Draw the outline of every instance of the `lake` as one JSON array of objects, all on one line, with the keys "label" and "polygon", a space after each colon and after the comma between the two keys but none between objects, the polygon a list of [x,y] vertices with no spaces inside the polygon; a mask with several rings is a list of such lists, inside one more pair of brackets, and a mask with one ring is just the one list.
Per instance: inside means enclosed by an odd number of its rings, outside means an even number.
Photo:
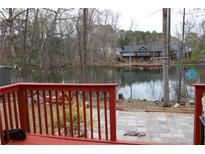
[{"label": "lake", "polygon": [[[125,99],[133,99],[148,100],[153,101],[162,99],[162,87],[163,83],[162,78],[162,68],[153,68],[131,67],[122,68],[112,67],[88,67],[84,73],[81,72],[80,67],[69,67],[65,68],[53,68],[48,71],[40,71],[33,69],[25,69],[27,70],[20,73],[13,70],[11,78],[12,83],[21,82],[39,82],[62,83],[80,83],[84,82],[89,83],[118,83],[117,94],[123,94]],[[187,97],[193,97],[194,93],[194,89],[191,85],[194,83],[205,83],[205,65],[194,65],[192,66],[187,66],[180,69],[179,67],[171,67],[169,71],[170,77],[169,85],[170,89],[170,98],[175,101],[178,87],[179,74],[181,71],[182,75],[182,96]]]}]

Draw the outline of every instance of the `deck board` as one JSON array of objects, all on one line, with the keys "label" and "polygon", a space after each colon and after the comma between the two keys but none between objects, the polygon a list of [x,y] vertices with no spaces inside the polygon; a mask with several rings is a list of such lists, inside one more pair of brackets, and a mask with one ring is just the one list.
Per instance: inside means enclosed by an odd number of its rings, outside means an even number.
[{"label": "deck board", "polygon": [[100,145],[117,144],[134,145],[149,145],[158,144],[162,145],[160,143],[146,142],[141,142],[123,141],[113,141],[97,140],[91,139],[93,140],[88,139],[76,138],[66,137],[52,136],[38,135],[27,133],[27,137],[26,140],[22,141],[12,141],[7,144],[10,145]]},{"label": "deck board", "polygon": [[22,141],[13,141],[8,143],[8,145],[92,145],[107,144],[107,143],[90,141],[78,139],[70,139],[62,138],[50,137],[42,136],[27,134],[27,136],[26,140]]}]

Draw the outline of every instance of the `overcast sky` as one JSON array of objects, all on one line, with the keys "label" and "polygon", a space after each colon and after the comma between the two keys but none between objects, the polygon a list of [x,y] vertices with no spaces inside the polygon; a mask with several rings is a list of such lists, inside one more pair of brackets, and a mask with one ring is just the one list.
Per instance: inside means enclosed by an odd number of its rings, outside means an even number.
[{"label": "overcast sky", "polygon": [[[133,24],[132,30],[150,31],[154,30],[158,32],[162,32],[162,8],[176,8],[172,9],[171,20],[171,34],[174,35],[179,31],[180,33],[182,28],[180,26],[182,22],[182,15],[178,12],[183,9],[178,8],[198,8],[205,7],[205,0],[193,0],[195,1],[187,0],[140,0],[142,1],[134,0],[73,0],[75,1],[67,0],[57,0],[59,1],[51,0],[21,0],[9,1],[2,0],[1,6],[5,8],[11,8],[9,7],[20,8],[60,8],[85,8],[83,7],[92,8],[103,8],[110,9],[120,14],[119,23],[119,27],[122,29],[129,30],[132,21],[134,21],[134,26]],[[195,19],[195,17],[192,17],[193,22]],[[190,21],[190,17],[189,18]]]},{"label": "overcast sky", "polygon": [[[134,23],[132,27],[132,30],[150,31],[154,31],[154,30],[158,32],[162,32],[162,9],[160,8],[127,8],[122,9],[118,8],[111,9],[115,12],[117,12],[120,14],[119,23],[119,27],[122,29],[129,30],[132,22],[133,21]],[[171,10],[171,34],[174,35],[179,32],[181,31],[182,17],[182,13],[181,15],[182,9],[175,9],[177,8]],[[194,24],[194,22],[199,23],[202,17],[196,17],[197,14],[199,15],[201,13],[190,14],[189,13],[190,9],[186,9],[187,14],[186,18],[187,20],[191,20]]]},{"label": "overcast sky", "polygon": [[145,8],[131,8],[125,9],[115,8],[111,10],[115,11],[113,12],[119,13],[120,16],[119,21],[119,27],[122,29],[129,30],[131,26],[132,21],[133,23],[132,30],[153,31],[154,30],[158,32],[161,32],[162,27],[161,23],[162,25],[161,9],[156,9],[158,8],[153,9]]}]

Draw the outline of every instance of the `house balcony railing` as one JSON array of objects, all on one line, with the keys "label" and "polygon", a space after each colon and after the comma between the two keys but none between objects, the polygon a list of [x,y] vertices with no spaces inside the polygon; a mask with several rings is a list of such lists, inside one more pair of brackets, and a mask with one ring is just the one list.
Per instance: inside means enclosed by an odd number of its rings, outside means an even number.
[{"label": "house balcony railing", "polygon": [[[19,83],[6,86],[0,88],[0,126],[1,144],[5,144],[3,133],[9,136],[9,129],[22,128],[28,133],[42,135],[60,136],[78,138],[82,138],[94,140],[116,141],[116,120],[115,97],[115,91],[117,84],[60,84],[38,83]],[[6,143],[11,139],[8,136]],[[97,108],[92,108],[94,103]]]},{"label": "house balcony railing", "polygon": [[[118,141],[116,133],[116,93],[115,93],[117,84],[60,84],[38,83],[19,83],[6,86],[0,88],[0,144],[10,144],[9,130],[17,128],[23,128],[28,135],[32,134],[37,136],[56,137],[55,138],[82,139],[75,142],[83,143],[86,141],[88,143],[94,142],[110,144],[157,144],[157,143]],[[195,88],[195,101],[194,124],[194,144],[200,144],[200,120],[199,118],[202,114],[202,97],[205,92],[205,84],[194,84]],[[6,141],[5,140],[5,135],[7,136]]]}]

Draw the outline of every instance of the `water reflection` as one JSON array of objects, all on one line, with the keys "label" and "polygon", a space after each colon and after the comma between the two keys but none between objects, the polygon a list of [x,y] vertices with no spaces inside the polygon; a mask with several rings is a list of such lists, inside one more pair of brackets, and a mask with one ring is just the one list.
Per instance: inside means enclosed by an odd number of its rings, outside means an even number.
[{"label": "water reflection", "polygon": [[[125,99],[139,99],[154,100],[158,100],[162,98],[162,68],[139,68],[133,67],[124,68],[102,67],[90,67],[85,70],[86,79],[88,83],[111,83],[115,82],[119,84],[117,90],[117,94],[122,93]],[[32,69],[27,69],[21,73],[12,72],[12,83],[21,82],[39,82],[62,83],[81,83],[81,76],[80,67],[70,67],[68,68],[54,68],[49,71],[40,71]],[[204,69],[205,71],[205,66],[188,66],[183,68],[182,83],[182,95],[184,92],[184,97],[188,97],[193,96],[193,87],[191,87],[191,83],[205,83],[205,76]],[[176,95],[178,87],[178,81],[179,67],[171,67],[170,70],[170,99],[176,99]],[[191,80],[187,78],[186,73],[189,69],[194,69],[198,74],[196,78]]]}]

